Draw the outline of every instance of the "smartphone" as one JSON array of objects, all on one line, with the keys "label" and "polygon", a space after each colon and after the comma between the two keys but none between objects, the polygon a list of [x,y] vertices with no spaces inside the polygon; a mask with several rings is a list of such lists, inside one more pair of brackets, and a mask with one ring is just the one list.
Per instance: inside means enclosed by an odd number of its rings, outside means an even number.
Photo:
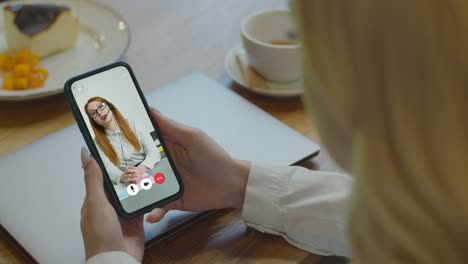
[{"label": "smartphone", "polygon": [[164,205],[181,197],[184,190],[182,181],[164,141],[157,123],[150,113],[149,107],[132,71],[128,63],[118,62],[69,79],[65,85],[65,95],[82,134],[90,152],[101,168],[104,178],[104,184],[112,203],[119,214],[124,217],[129,218],[141,215],[153,209]]}]

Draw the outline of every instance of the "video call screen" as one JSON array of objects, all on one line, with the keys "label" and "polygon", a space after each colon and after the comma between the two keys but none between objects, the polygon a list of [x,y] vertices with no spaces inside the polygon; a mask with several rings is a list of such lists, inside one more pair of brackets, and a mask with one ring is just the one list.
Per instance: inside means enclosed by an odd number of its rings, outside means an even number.
[{"label": "video call screen", "polygon": [[72,93],[88,129],[123,208],[128,214],[133,212],[177,193],[180,187],[162,146],[137,91],[130,74],[124,66],[119,66],[77,81],[72,84]]}]

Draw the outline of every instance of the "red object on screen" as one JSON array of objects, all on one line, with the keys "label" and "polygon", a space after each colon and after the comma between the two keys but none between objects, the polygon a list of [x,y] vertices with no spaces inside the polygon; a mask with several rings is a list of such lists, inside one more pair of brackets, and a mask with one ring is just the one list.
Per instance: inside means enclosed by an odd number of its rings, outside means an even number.
[{"label": "red object on screen", "polygon": [[155,183],[159,184],[163,184],[165,181],[165,177],[163,173],[158,172],[158,174],[157,172],[154,176],[154,179]]}]

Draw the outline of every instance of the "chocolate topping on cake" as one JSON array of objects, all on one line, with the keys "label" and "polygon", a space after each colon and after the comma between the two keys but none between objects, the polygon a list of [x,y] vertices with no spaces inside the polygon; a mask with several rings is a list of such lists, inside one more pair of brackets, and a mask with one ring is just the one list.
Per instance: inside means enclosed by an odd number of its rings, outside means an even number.
[{"label": "chocolate topping on cake", "polygon": [[14,13],[15,15],[15,23],[19,29],[19,30],[28,35],[32,36],[41,32],[48,29],[52,25],[53,25],[58,17],[62,12],[70,10],[69,7],[51,4],[37,4],[31,5],[25,4],[27,5],[19,5],[9,6],[5,7],[5,9]]}]

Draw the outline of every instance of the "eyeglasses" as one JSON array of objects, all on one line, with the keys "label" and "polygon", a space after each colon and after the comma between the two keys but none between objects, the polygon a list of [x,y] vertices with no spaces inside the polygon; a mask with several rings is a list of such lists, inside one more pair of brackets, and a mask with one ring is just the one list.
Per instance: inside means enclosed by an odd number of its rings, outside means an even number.
[{"label": "eyeglasses", "polygon": [[106,108],[107,104],[106,102],[101,102],[103,103],[99,104],[97,108],[89,113],[89,116],[92,118],[96,118],[99,110],[101,112]]}]

